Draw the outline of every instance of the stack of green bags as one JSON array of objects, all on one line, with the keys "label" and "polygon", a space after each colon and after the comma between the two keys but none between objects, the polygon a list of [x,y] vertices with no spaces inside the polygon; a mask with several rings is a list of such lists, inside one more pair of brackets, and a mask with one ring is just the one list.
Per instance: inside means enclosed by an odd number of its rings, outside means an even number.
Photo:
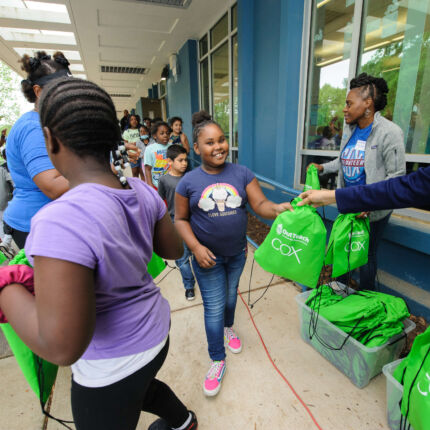
[{"label": "stack of green bags", "polygon": [[367,291],[355,292],[345,297],[338,294],[328,285],[323,285],[311,291],[305,304],[343,331],[367,347],[371,348],[383,345],[393,337],[403,332],[404,328],[403,321],[410,316],[408,309],[403,299],[379,292]]}]

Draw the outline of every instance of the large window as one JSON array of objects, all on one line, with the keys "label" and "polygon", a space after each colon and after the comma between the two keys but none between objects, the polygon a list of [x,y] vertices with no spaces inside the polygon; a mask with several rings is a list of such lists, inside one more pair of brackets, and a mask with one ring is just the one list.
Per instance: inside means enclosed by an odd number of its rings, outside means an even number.
[{"label": "large window", "polygon": [[[299,182],[303,183],[306,166],[311,162],[323,163],[338,156],[343,124],[343,109],[349,81],[361,72],[384,78],[389,88],[387,107],[380,113],[400,126],[403,130],[408,172],[430,163],[430,0],[312,0],[311,36],[309,46],[308,72],[305,123],[300,149],[301,161]],[[324,186],[331,188],[336,186],[336,175],[324,179]]]},{"label": "large window", "polygon": [[221,126],[230,144],[230,152],[229,157],[230,161],[237,162],[238,140],[237,130],[238,88],[238,78],[237,55],[238,50],[237,37],[237,9],[235,4],[202,36],[199,42],[200,102],[200,108],[208,111]]}]

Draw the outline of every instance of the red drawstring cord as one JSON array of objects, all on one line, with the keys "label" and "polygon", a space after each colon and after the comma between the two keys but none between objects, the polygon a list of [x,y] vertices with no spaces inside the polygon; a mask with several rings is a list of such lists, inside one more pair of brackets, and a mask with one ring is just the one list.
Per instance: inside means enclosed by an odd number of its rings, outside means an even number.
[{"label": "red drawstring cord", "polygon": [[323,430],[316,420],[312,413],[308,407],[297,393],[293,387],[290,383],[282,373],[273,361],[267,348],[260,332],[256,325],[250,310],[248,306],[242,296],[242,295],[238,289],[238,293],[250,316],[251,320],[258,335],[265,351],[270,361],[277,372],[286,383],[292,392],[302,405],[305,409],[316,426],[319,430]]}]

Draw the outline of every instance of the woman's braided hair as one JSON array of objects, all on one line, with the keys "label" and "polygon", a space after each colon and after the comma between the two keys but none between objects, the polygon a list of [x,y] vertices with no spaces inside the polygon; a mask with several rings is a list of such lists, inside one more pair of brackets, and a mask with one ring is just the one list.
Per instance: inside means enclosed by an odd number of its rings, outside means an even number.
[{"label": "woman's braided hair", "polygon": [[360,75],[352,79],[350,83],[350,89],[359,88],[360,90],[361,96],[365,99],[369,97],[374,101],[375,112],[384,109],[387,103],[387,94],[389,89],[385,80],[386,79],[374,77],[365,73],[361,73]]},{"label": "woman's braided hair", "polygon": [[21,59],[21,69],[27,73],[27,78],[21,82],[21,88],[25,97],[30,103],[34,103],[36,100],[36,96],[33,89],[34,82],[43,77],[52,74],[61,70],[69,70],[67,66],[71,65],[62,52],[56,52],[53,56],[47,55],[45,51],[38,51],[33,58],[26,54]]},{"label": "woman's braided hair", "polygon": [[41,125],[50,129],[51,133],[76,154],[83,157],[88,156],[98,157],[101,161],[106,162],[109,158],[110,151],[117,150],[121,140],[121,134],[116,114],[116,110],[112,100],[108,93],[92,82],[74,78],[58,78],[47,84],[42,93],[39,103],[39,110]]},{"label": "woman's braided hair", "polygon": [[198,139],[198,137],[201,132],[207,125],[212,124],[216,125],[222,130],[219,124],[215,121],[214,121],[209,113],[203,110],[196,112],[192,115],[193,137],[193,142],[196,143]]}]

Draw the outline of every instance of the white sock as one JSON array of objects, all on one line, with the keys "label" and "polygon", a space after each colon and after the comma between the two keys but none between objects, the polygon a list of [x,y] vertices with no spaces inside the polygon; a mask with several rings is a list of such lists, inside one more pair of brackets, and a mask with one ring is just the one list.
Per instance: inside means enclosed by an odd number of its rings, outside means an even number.
[{"label": "white sock", "polygon": [[191,422],[192,418],[192,414],[190,413],[189,412],[189,416],[185,423],[181,426],[182,427],[171,429],[174,430],[185,430],[187,427]]}]

